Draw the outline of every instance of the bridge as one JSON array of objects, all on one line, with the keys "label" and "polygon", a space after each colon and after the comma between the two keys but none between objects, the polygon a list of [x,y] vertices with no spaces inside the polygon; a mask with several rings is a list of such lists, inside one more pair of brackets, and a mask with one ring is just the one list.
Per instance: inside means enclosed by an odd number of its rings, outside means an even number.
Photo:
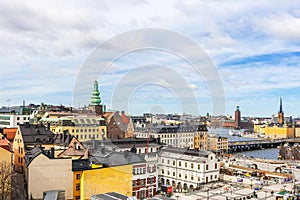
[{"label": "bridge", "polygon": [[268,148],[275,148],[286,143],[292,144],[299,143],[300,145],[300,138],[285,138],[283,139],[264,139],[256,140],[238,141],[229,141],[228,144],[228,151],[231,152],[246,151],[263,149]]}]

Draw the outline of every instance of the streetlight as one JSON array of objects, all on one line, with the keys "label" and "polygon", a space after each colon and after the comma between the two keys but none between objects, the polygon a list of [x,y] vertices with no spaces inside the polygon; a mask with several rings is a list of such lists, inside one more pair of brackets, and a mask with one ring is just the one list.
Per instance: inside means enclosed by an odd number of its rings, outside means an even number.
[{"label": "streetlight", "polygon": [[209,200],[209,188],[207,188],[207,200]]},{"label": "streetlight", "polygon": [[266,197],[267,191],[263,191],[265,192],[265,200],[266,200]]}]

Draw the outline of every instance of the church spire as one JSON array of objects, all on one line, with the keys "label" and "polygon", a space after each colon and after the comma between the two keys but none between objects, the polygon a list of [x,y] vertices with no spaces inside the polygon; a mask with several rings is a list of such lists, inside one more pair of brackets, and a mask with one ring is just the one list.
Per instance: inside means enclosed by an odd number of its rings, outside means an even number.
[{"label": "church spire", "polygon": [[279,112],[282,113],[282,98],[280,96],[280,105]]},{"label": "church spire", "polygon": [[98,83],[96,80],[94,83],[94,87],[92,95],[90,101],[90,105],[100,105],[101,101],[100,97],[100,93],[98,87]]},{"label": "church spire", "polygon": [[284,123],[284,115],[282,107],[282,99],[280,96],[280,105],[278,115],[278,124],[283,125]]}]

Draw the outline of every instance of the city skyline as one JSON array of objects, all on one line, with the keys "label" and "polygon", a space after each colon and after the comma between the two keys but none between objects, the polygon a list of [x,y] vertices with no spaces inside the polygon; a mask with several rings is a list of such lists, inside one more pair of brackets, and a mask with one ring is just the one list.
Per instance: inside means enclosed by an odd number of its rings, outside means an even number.
[{"label": "city skyline", "polygon": [[[279,112],[279,97],[283,98],[283,110],[286,116],[298,117],[300,112],[299,94],[300,82],[298,75],[300,71],[299,65],[300,27],[300,3],[289,1],[273,4],[268,1],[254,2],[250,1],[238,2],[233,1],[195,2],[167,1],[163,3],[159,2],[135,1],[128,2],[121,7],[119,3],[106,1],[94,3],[84,3],[76,2],[72,5],[58,1],[54,3],[20,2],[16,4],[9,1],[0,2],[2,32],[0,36],[3,42],[0,48],[2,72],[0,91],[1,95],[0,106],[15,105],[21,105],[24,99],[27,103],[41,103],[71,105],[76,107],[88,104],[89,98],[85,99],[78,105],[72,105],[72,99],[74,87],[78,73],[86,59],[99,44],[118,34],[131,30],[152,27],[171,30],[182,34],[192,39],[200,45],[212,60],[222,78],[225,92],[226,114],[233,114],[235,107],[239,105],[243,116],[263,116],[268,117]],[[176,57],[167,53],[148,50],[144,52],[137,52],[123,57],[113,63],[109,71],[99,82],[100,95],[103,103],[110,108],[113,91],[120,80],[137,66],[151,63],[169,66],[182,76],[194,91],[198,103],[200,114],[211,113],[211,97],[204,79],[193,74],[189,65]],[[137,89],[131,96],[129,112],[135,114],[150,112],[180,113],[180,109],[176,98],[167,87],[160,87],[156,85],[146,85]],[[86,92],[90,98],[92,90],[92,85]]]}]

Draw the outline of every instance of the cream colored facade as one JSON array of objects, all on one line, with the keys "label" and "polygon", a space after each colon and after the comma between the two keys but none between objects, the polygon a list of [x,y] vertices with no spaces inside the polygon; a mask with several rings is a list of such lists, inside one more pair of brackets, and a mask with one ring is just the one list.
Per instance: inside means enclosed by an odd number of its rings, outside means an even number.
[{"label": "cream colored facade", "polygon": [[208,150],[216,152],[222,152],[224,153],[228,151],[228,138],[224,137],[208,137]]},{"label": "cream colored facade", "polygon": [[66,199],[73,199],[73,180],[72,163],[72,159],[50,159],[46,156],[43,153],[34,158],[27,168],[26,173],[27,180],[28,186],[28,194],[30,199],[31,195],[33,199],[43,199],[43,192],[51,190],[65,190],[65,195]]},{"label": "cream colored facade", "polygon": [[295,127],[295,136],[296,138],[300,138],[300,127]]},{"label": "cream colored facade", "polygon": [[81,142],[87,141],[92,139],[93,137],[97,140],[102,140],[104,135],[104,137],[106,137],[107,131],[107,126],[103,123],[100,121],[104,122],[104,119],[94,116],[68,116],[70,117],[58,118],[45,118],[41,119],[45,126],[47,126],[47,123],[50,123],[50,130],[55,133],[57,134],[62,133],[67,130],[70,134],[74,136]]}]

